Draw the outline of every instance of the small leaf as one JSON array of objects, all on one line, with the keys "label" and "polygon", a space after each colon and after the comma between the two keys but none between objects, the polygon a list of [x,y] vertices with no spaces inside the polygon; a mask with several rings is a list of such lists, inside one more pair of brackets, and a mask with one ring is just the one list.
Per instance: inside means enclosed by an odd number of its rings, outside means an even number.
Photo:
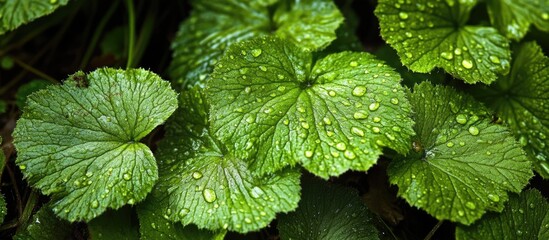
[{"label": "small leaf", "polygon": [[99,240],[128,240],[139,239],[138,224],[132,212],[132,209],[128,207],[124,207],[117,210],[108,210],[98,217],[94,219],[88,223],[88,230],[90,235],[90,239]]},{"label": "small leaf", "polygon": [[481,99],[494,109],[499,117],[507,124],[535,164],[536,170],[545,178],[549,178],[549,119],[546,117],[549,116],[549,58],[543,55],[542,49],[534,42],[529,42],[520,46],[516,52],[511,72],[508,76],[502,77],[494,84],[483,88],[475,92],[476,96]]},{"label": "small leaf", "polygon": [[67,4],[69,0],[48,0],[44,1],[32,0],[5,0],[0,2],[0,35],[1,35],[8,31],[15,29],[20,26],[24,24],[28,23],[38,18],[49,14],[56,10],[59,7]]},{"label": "small leaf", "polygon": [[46,80],[42,80],[38,79],[39,80],[32,80],[31,82],[24,84],[20,87],[18,89],[16,95],[16,102],[17,106],[21,109],[23,109],[26,104],[27,97],[32,93],[41,89],[43,89],[52,84]]},{"label": "small leaf", "polygon": [[302,199],[297,210],[279,217],[278,226],[280,233],[281,239],[310,239],[321,240],[344,239],[354,240],[365,239],[379,239],[377,230],[372,222],[373,214],[369,212],[358,196],[356,191],[351,189],[334,185],[329,185],[320,181],[306,180],[303,185]]},{"label": "small leaf", "polygon": [[104,68],[87,74],[80,72],[69,77],[62,86],[51,86],[30,95],[23,114],[14,131],[14,141],[18,154],[16,162],[31,185],[41,190],[44,194],[51,195],[54,201],[52,206],[55,213],[59,216],[70,221],[89,220],[102,213],[108,208],[116,209],[128,203],[132,204],[141,201],[151,189],[157,178],[157,169],[156,162],[149,148],[139,141],[171,115],[177,106],[176,93],[171,90],[168,83],[149,71],[138,69],[127,71]]},{"label": "small leaf", "polygon": [[543,31],[549,31],[549,2],[544,0],[489,0],[487,3],[488,11],[492,25],[495,27],[509,39],[518,40],[522,39],[527,32],[532,23],[539,29]]},{"label": "small leaf", "polygon": [[249,168],[247,162],[233,156],[208,130],[208,105],[204,99],[202,93],[195,87],[181,96],[181,111],[177,111],[166,127],[167,134],[159,149],[159,180],[149,200],[157,204],[156,210],[168,220],[181,222],[185,225],[193,223],[200,227],[212,230],[226,229],[243,233],[258,230],[268,225],[275,217],[275,213],[291,211],[297,207],[300,189],[299,180],[300,174],[298,170],[287,169],[272,175],[257,176]]},{"label": "small leaf", "polygon": [[402,63],[413,71],[425,73],[429,72],[435,67],[441,67],[446,71],[456,77],[462,79],[467,83],[483,82],[488,84],[496,80],[498,74],[506,75],[509,70],[510,53],[508,40],[499,34],[496,29],[489,27],[465,26],[471,10],[476,4],[477,0],[465,1],[437,1],[421,0],[404,3],[397,3],[391,0],[380,0],[375,12],[380,21],[381,35],[397,52],[401,59]]},{"label": "small leaf", "polygon": [[[315,50],[323,48],[336,38],[335,31],[344,19],[336,6],[331,0],[320,0],[282,1],[272,6],[266,6],[276,1],[250,1],[216,0],[214,1],[193,1],[194,9],[189,19],[183,22],[171,47],[174,51],[173,58],[170,68],[170,74],[178,87],[184,88],[198,84],[203,85],[205,80],[212,71],[215,64],[229,45],[236,42],[258,36],[272,34],[283,37],[306,49]],[[275,9],[274,16],[269,12]]]},{"label": "small leaf", "polygon": [[468,227],[459,225],[456,229],[456,239],[481,239],[486,240],[537,239],[549,239],[549,205],[538,190],[532,189],[523,192],[519,195],[512,195],[502,213],[489,213],[476,223]]},{"label": "small leaf", "polygon": [[158,211],[158,207],[157,202],[146,200],[138,205],[137,209],[140,225],[140,235],[142,240],[157,240],[159,236],[163,239],[174,240],[185,240],[189,239],[196,240],[223,240],[227,231],[223,230],[214,232],[207,230],[199,229],[194,225],[187,225],[184,228],[180,222],[174,223],[163,217]]},{"label": "small leaf", "polygon": [[306,169],[321,177],[336,176],[350,169],[366,171],[375,163],[385,146],[404,153],[409,149],[409,138],[413,133],[411,127],[413,123],[409,118],[410,106],[405,96],[398,74],[368,53],[358,53],[346,52],[329,55],[313,64],[311,54],[286,41],[275,38],[259,38],[232,45],[218,64],[208,84],[208,96],[212,106],[212,128],[215,133],[238,158],[250,159],[252,169],[261,173],[269,173],[300,162]]},{"label": "small leaf", "polygon": [[32,240],[55,239],[69,239],[72,235],[72,227],[70,223],[64,220],[57,218],[51,209],[51,205],[45,205],[37,212],[33,216],[30,220],[30,224],[23,231],[19,231],[14,237],[15,240]]},{"label": "small leaf", "polygon": [[501,211],[507,198],[507,191],[518,192],[525,186],[532,175],[531,164],[518,144],[505,127],[491,123],[491,116],[484,107],[469,96],[460,94],[448,87],[434,86],[427,82],[416,86],[410,97],[414,112],[415,128],[417,135],[413,141],[414,149],[405,157],[392,161],[388,170],[391,183],[399,187],[398,194],[413,206],[419,207],[440,220],[449,220],[468,225],[480,218],[487,210]]}]

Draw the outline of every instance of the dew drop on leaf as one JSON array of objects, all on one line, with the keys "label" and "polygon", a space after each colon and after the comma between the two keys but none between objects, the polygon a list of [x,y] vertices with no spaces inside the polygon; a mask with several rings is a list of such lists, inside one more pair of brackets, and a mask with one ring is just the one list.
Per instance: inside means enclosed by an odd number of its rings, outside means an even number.
[{"label": "dew drop on leaf", "polygon": [[347,150],[344,153],[345,158],[346,158],[350,160],[352,160],[356,158],[356,156],[354,152]]},{"label": "dew drop on leaf", "polygon": [[479,132],[480,132],[478,128],[474,126],[470,126],[468,130],[470,134],[475,136],[479,134]]},{"label": "dew drop on leaf", "polygon": [[442,52],[440,55],[441,57],[447,60],[452,60],[453,58],[453,54],[450,52]]},{"label": "dew drop on leaf", "polygon": [[353,89],[352,94],[354,96],[360,97],[363,96],[366,92],[366,87],[362,86],[357,86]]},{"label": "dew drop on leaf", "polygon": [[95,200],[91,202],[91,208],[95,208],[94,209],[99,207],[99,202],[96,200]]},{"label": "dew drop on leaf", "polygon": [[476,209],[476,205],[472,202],[466,202],[465,206],[470,209],[472,210]]},{"label": "dew drop on leaf", "polygon": [[197,171],[195,172],[193,172],[192,175],[193,178],[198,180],[198,179],[202,178],[203,174],[201,172]]},{"label": "dew drop on leaf", "polygon": [[457,115],[455,119],[457,123],[461,124],[465,124],[467,121],[467,116],[463,114],[458,114],[460,115]]},{"label": "dew drop on leaf", "polygon": [[353,117],[358,120],[365,119],[369,116],[368,115],[366,112],[360,111],[358,111],[354,113]]},{"label": "dew drop on leaf", "polygon": [[496,56],[490,56],[489,58],[492,63],[500,64],[498,63],[500,63],[500,59]]},{"label": "dew drop on leaf", "polygon": [[341,151],[347,150],[346,149],[346,144],[344,143],[337,143],[336,145],[336,149],[337,149]]},{"label": "dew drop on leaf", "polygon": [[312,151],[307,150],[307,152],[306,150],[304,154],[307,158],[311,158],[313,155],[313,151]]},{"label": "dew drop on leaf", "polygon": [[399,18],[403,20],[409,19],[408,18],[408,14],[405,12],[400,12],[399,14]]},{"label": "dew drop on leaf", "polygon": [[123,179],[127,181],[131,180],[132,177],[130,173],[124,173],[123,175]]},{"label": "dew drop on leaf", "polygon": [[491,201],[495,202],[499,202],[500,200],[499,196],[494,194],[489,194],[488,197]]},{"label": "dew drop on leaf", "polygon": [[462,66],[467,69],[469,69],[473,68],[473,62],[471,60],[465,59],[462,62]]},{"label": "dew drop on leaf", "polygon": [[379,108],[380,105],[379,102],[375,102],[371,104],[370,104],[368,108],[370,109],[368,110],[375,111]]},{"label": "dew drop on leaf", "polygon": [[257,57],[261,55],[262,54],[262,50],[260,49],[255,49],[251,50],[251,52],[252,56]]},{"label": "dew drop on leaf", "polygon": [[217,198],[215,191],[209,188],[205,188],[203,191],[203,196],[205,201],[210,203],[214,202]]}]

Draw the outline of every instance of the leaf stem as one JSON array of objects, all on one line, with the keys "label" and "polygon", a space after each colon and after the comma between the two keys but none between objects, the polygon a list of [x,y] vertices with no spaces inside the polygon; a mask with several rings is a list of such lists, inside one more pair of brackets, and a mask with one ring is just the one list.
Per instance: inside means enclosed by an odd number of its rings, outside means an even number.
[{"label": "leaf stem", "polygon": [[22,68],[38,76],[55,84],[59,84],[59,82],[52,77],[37,69],[31,66],[16,58],[13,58],[15,63],[19,65]]},{"label": "leaf stem", "polygon": [[134,7],[133,0],[127,0],[125,1],[128,13],[129,29],[129,35],[128,52],[128,56],[127,60],[126,69],[133,67],[133,60],[135,40],[135,12]]},{"label": "leaf stem", "polygon": [[22,214],[21,215],[20,214],[18,231],[26,229],[28,224],[28,220],[32,215],[35,206],[38,199],[39,195],[35,190],[31,190],[31,192],[28,198],[24,209]]},{"label": "leaf stem", "polygon": [[430,240],[438,229],[443,223],[445,221],[441,220],[440,220],[431,230],[428,234],[424,239],[425,240]]},{"label": "leaf stem", "polygon": [[89,45],[86,51],[79,67],[80,70],[84,69],[87,65],[91,57],[102,34],[104,29],[114,13],[117,8],[119,4],[119,1],[114,1],[114,2],[110,7],[107,12],[102,18],[100,22],[95,30]]}]

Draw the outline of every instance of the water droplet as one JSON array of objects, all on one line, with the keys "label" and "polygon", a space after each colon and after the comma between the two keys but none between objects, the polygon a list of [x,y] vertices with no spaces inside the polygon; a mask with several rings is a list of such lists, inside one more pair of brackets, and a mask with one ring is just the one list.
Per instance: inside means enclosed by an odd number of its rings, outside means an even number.
[{"label": "water droplet", "polygon": [[399,14],[399,18],[403,20],[409,19],[408,18],[408,14],[405,12],[400,12]]},{"label": "water droplet", "polygon": [[373,120],[375,123],[379,123],[381,120],[381,118],[379,117],[374,117]]},{"label": "water droplet", "polygon": [[197,171],[195,172],[193,172],[192,175],[193,178],[198,180],[199,179],[203,177],[203,174],[201,172]]},{"label": "water droplet", "polygon": [[301,122],[301,126],[305,129],[309,129],[310,127],[308,123],[306,122]]},{"label": "water droplet", "polygon": [[368,113],[367,113],[363,111],[358,111],[354,113],[353,117],[358,120],[365,119],[368,117]]},{"label": "water droplet", "polygon": [[341,142],[339,143],[337,143],[335,147],[339,150],[342,151],[346,150],[346,144]]},{"label": "water droplet", "polygon": [[380,128],[375,126],[373,128],[372,126],[372,131],[375,133],[379,133],[380,132]]},{"label": "water droplet", "polygon": [[268,69],[264,66],[259,66],[259,69],[262,71],[266,72],[267,70]]},{"label": "water droplet", "polygon": [[21,165],[19,166],[20,170],[25,170],[26,169],[26,165]]},{"label": "water droplet", "polygon": [[465,124],[467,121],[467,116],[463,114],[458,114],[455,118],[456,122],[460,124]]},{"label": "water droplet", "polygon": [[356,158],[356,156],[354,152],[347,150],[344,153],[345,158],[346,158],[350,160],[352,160]]},{"label": "water droplet", "polygon": [[330,119],[326,117],[325,118],[324,116],[323,121],[326,125],[331,125],[332,123]]},{"label": "water droplet", "polygon": [[464,212],[462,210],[458,210],[458,215],[460,216],[464,216]]},{"label": "water droplet", "polygon": [[348,64],[352,67],[357,67],[358,66],[358,62],[354,61],[352,61]]},{"label": "water droplet", "polygon": [[180,210],[179,213],[179,217],[183,218],[184,217],[190,212],[190,210],[186,208],[184,208]]},{"label": "water droplet", "polygon": [[127,181],[131,180],[132,177],[130,173],[124,173],[123,175],[123,179]]},{"label": "water droplet", "polygon": [[95,200],[91,202],[91,208],[93,208],[94,209],[99,207],[99,202],[96,200]]},{"label": "water droplet", "polygon": [[453,142],[449,142],[445,145],[450,148],[454,146],[454,143]]},{"label": "water droplet", "polygon": [[489,58],[491,62],[498,64],[500,63],[500,59],[496,56],[490,56]]},{"label": "water droplet", "polygon": [[156,229],[156,227],[155,223],[151,223],[151,227],[154,229]]},{"label": "water droplet", "polygon": [[470,126],[468,130],[470,134],[475,136],[479,134],[479,132],[480,132],[478,128],[474,126]]},{"label": "water droplet", "polygon": [[277,77],[279,80],[282,80],[286,77],[284,75],[280,74],[278,74]]},{"label": "water droplet", "polygon": [[500,200],[499,196],[498,195],[490,194],[489,193],[488,197],[491,201],[495,202],[499,202]]},{"label": "water droplet", "polygon": [[379,102],[375,102],[371,104],[370,104],[368,108],[370,109],[368,110],[375,111],[379,108],[380,105]]},{"label": "water droplet", "polygon": [[251,124],[255,122],[255,118],[252,116],[248,116],[245,120],[246,122]]},{"label": "water droplet", "polygon": [[516,232],[517,236],[522,236],[523,234],[524,233],[520,230],[517,230]]},{"label": "water droplet", "polygon": [[467,69],[469,69],[473,68],[473,62],[471,60],[465,59],[462,62],[462,66]]},{"label": "water droplet", "polygon": [[252,56],[257,57],[261,55],[262,54],[262,50],[260,49],[255,49],[251,50],[251,52]]},{"label": "water droplet", "polygon": [[472,202],[466,202],[465,206],[470,209],[472,210],[476,209],[476,205]]},{"label": "water droplet", "polygon": [[216,199],[216,195],[215,191],[209,188],[205,188],[203,191],[203,196],[205,201],[211,203],[215,201]]},{"label": "water droplet", "polygon": [[305,113],[305,109],[303,107],[299,107],[297,108],[298,112]]},{"label": "water droplet", "polygon": [[253,198],[257,198],[261,197],[264,193],[264,192],[260,187],[256,186],[254,186],[251,191],[250,194]]},{"label": "water droplet", "polygon": [[[408,58],[412,58],[413,56],[413,54],[409,52],[405,53],[405,56]],[[406,36],[411,37],[412,37],[412,34],[408,32],[406,32]]]},{"label": "water droplet", "polygon": [[313,151],[308,150],[307,151],[306,150],[304,154],[307,158],[311,158],[313,155]]},{"label": "water droplet", "polygon": [[336,92],[332,90],[328,92],[329,96],[333,97],[336,96]]},{"label": "water droplet", "polygon": [[460,48],[456,48],[454,51],[455,54],[457,55],[461,55],[462,52]]},{"label": "water droplet", "polygon": [[363,130],[360,130],[362,129],[356,127],[352,127],[351,130],[352,133],[358,136],[363,137],[365,135]]},{"label": "water droplet", "polygon": [[392,98],[390,101],[391,103],[396,105],[397,103],[398,105],[399,101],[397,98]]},{"label": "water droplet", "polygon": [[453,58],[453,54],[450,52],[441,52],[440,56],[445,59],[450,60],[454,59]]},{"label": "water droplet", "polygon": [[352,91],[352,95],[355,96],[359,97],[363,96],[366,92],[366,87],[362,86],[356,86]]},{"label": "water droplet", "polygon": [[57,0],[50,0],[50,2],[49,0],[50,4],[56,4],[57,2]]},{"label": "water droplet", "polygon": [[486,155],[491,155],[492,154],[489,150],[488,152],[487,150]]},{"label": "water droplet", "polygon": [[542,13],[541,17],[543,18],[541,19],[548,20],[549,20],[549,13]]}]

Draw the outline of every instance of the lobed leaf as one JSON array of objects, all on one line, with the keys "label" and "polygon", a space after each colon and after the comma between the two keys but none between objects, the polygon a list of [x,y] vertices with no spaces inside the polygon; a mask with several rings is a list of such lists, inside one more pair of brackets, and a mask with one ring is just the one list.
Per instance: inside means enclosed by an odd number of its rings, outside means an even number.
[{"label": "lobed leaf", "polygon": [[[198,84],[202,85],[227,47],[236,42],[258,36],[273,34],[285,38],[306,49],[317,50],[325,47],[336,38],[335,31],[344,19],[332,0],[270,1],[256,0],[252,1],[216,0],[214,1],[193,1],[194,9],[189,19],[183,22],[171,47],[174,51],[173,60],[170,66],[170,74],[179,87],[184,88]],[[274,15],[270,13],[274,8]]]},{"label": "lobed leaf", "polygon": [[296,208],[298,203],[300,190],[299,179],[300,174],[298,170],[288,169],[269,175],[257,175],[248,167],[248,163],[232,155],[209,131],[208,117],[209,113],[208,106],[201,92],[197,87],[181,95],[181,111],[177,112],[166,127],[167,134],[159,149],[159,166],[160,178],[150,200],[157,204],[157,209],[165,218],[175,222],[180,222],[184,225],[195,224],[200,228],[204,228],[212,230],[225,229],[244,233],[258,230],[266,226],[275,218],[275,214],[279,212],[287,212]]},{"label": "lobed leaf", "polygon": [[354,240],[363,239],[379,239],[377,230],[372,222],[373,214],[369,212],[355,191],[351,189],[334,185],[329,185],[320,181],[306,180],[304,184],[302,195],[302,199],[296,211],[279,216],[278,227],[281,239],[312,239],[321,240],[344,239]]},{"label": "lobed leaf", "polygon": [[500,213],[489,213],[476,223],[470,226],[463,226],[459,225],[456,229],[456,239],[477,239],[490,240],[533,239],[549,239],[549,205],[545,199],[538,190],[531,189],[522,192],[520,195],[512,195],[504,210]]},{"label": "lobed leaf", "polygon": [[549,58],[543,55],[542,49],[534,42],[523,43],[516,51],[511,72],[508,76],[502,77],[495,83],[487,87],[482,88],[475,92],[476,96],[481,99],[494,109],[498,115],[509,127],[526,151],[535,164],[535,168],[538,173],[545,178],[549,178],[549,138]]},{"label": "lobed leaf", "polygon": [[469,26],[465,25],[471,10],[476,4],[477,0],[465,1],[438,1],[420,0],[412,2],[397,2],[390,0],[380,0],[375,12],[380,21],[381,35],[397,52],[401,59],[402,63],[413,71],[425,73],[429,72],[435,67],[440,67],[457,78],[463,79],[467,83],[482,82],[488,84],[496,80],[498,74],[505,75],[509,72],[510,53],[508,41],[505,37],[499,34],[496,29],[489,27]]},{"label": "lobed leaf", "polygon": [[313,64],[311,54],[286,41],[275,38],[259,38],[231,45],[216,67],[208,84],[208,97],[212,105],[212,130],[237,158],[249,159],[253,171],[268,173],[299,163],[313,173],[324,178],[338,175],[350,169],[366,171],[375,163],[385,146],[403,153],[408,150],[410,137],[413,133],[411,127],[413,123],[409,118],[410,106],[405,96],[398,74],[368,53],[358,53],[346,52],[329,55]]},{"label": "lobed leaf", "polygon": [[150,149],[139,141],[171,115],[177,106],[176,93],[171,90],[168,83],[149,71],[138,69],[124,71],[107,68],[103,68],[87,74],[80,72],[69,77],[62,86],[51,86],[30,95],[22,116],[17,123],[14,133],[14,141],[18,154],[16,162],[31,185],[53,198],[53,211],[59,216],[70,221],[90,220],[110,208],[116,209],[128,203],[133,204],[142,200],[150,191],[157,178],[157,167],[155,159]]},{"label": "lobed leaf", "polygon": [[508,200],[507,191],[520,192],[532,176],[531,163],[506,127],[491,122],[491,116],[484,107],[469,96],[460,94],[448,87],[434,86],[427,82],[414,86],[414,92],[410,94],[410,101],[414,110],[415,130],[417,134],[413,141],[413,147],[408,156],[393,160],[388,169],[391,183],[399,187],[398,194],[413,206],[419,207],[440,220],[449,220],[469,225],[478,219],[488,210],[501,212],[504,202]]},{"label": "lobed leaf", "polygon": [[59,7],[67,4],[69,0],[50,0],[46,1],[32,0],[5,0],[0,2],[0,35],[1,35],[8,31],[15,29],[20,26],[24,24],[28,23],[38,18],[49,14],[56,10]]},{"label": "lobed leaf", "polygon": [[531,24],[533,24],[539,29],[543,31],[549,31],[549,2],[544,0],[489,0],[487,3],[488,11],[492,25],[508,38],[519,41],[521,40],[528,31]]}]

